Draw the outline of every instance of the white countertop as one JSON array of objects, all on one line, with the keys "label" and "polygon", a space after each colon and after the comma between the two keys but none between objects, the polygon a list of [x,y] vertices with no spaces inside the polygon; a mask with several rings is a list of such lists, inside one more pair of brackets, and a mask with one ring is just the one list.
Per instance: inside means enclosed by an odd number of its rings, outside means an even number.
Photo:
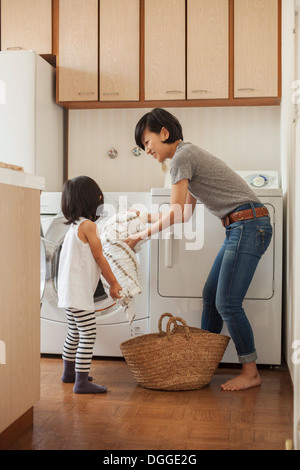
[{"label": "white countertop", "polygon": [[5,184],[22,187],[33,189],[44,190],[45,188],[45,178],[38,176],[22,172],[4,168],[0,168],[0,184]]}]

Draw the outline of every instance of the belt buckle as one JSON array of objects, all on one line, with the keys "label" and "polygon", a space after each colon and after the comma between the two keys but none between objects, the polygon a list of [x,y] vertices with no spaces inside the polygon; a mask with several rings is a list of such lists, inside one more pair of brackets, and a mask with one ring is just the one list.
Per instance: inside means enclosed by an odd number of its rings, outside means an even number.
[{"label": "belt buckle", "polygon": [[243,211],[240,211],[236,212],[236,217],[237,221],[243,220],[244,218],[244,216]]}]

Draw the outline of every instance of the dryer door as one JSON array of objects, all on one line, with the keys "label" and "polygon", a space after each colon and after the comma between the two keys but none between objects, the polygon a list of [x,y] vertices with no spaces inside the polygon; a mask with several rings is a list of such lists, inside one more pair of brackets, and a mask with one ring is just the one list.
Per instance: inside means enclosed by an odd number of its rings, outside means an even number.
[{"label": "dryer door", "polygon": [[[180,224],[164,231],[160,236],[158,254],[158,293],[163,297],[201,298],[204,285],[213,263],[216,255],[224,240],[225,230],[222,226],[220,220],[209,212],[202,204],[197,204],[191,221],[184,225]],[[271,244],[264,256],[263,255],[245,298],[262,299],[268,299],[273,296],[274,246],[273,238]],[[272,222],[274,218],[274,207],[270,204],[266,204],[270,213]],[[160,211],[169,211],[169,204],[161,204]]]}]

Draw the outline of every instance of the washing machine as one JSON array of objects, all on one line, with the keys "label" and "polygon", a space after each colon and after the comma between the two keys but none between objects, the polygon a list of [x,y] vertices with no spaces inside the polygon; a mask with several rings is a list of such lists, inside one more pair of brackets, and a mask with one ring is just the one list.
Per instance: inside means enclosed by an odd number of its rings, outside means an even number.
[{"label": "washing machine", "polygon": [[[69,228],[61,212],[61,193],[46,193],[41,193],[41,340],[41,354],[61,354],[67,331],[67,321],[64,309],[58,308],[57,285],[58,266],[61,248],[65,235]],[[115,303],[105,292],[101,280],[98,285],[94,296],[96,315],[96,323],[97,335],[94,350],[94,356],[117,357],[122,356],[119,346],[121,342],[136,336],[149,332],[149,243],[144,243],[137,254],[140,267],[140,278],[143,292],[134,297],[135,319],[131,324],[127,321],[125,311],[119,302]],[[150,206],[150,193],[121,193],[105,192],[104,197],[105,203],[100,217],[97,222],[100,230],[108,218],[117,212],[131,208],[149,212]]]},{"label": "washing machine", "polygon": [[[184,224],[177,224],[165,230],[151,239],[150,286],[150,332],[157,332],[160,315],[166,312],[182,317],[190,326],[201,327],[202,291],[216,255],[224,240],[225,232],[219,219],[210,213],[201,203],[197,202],[194,213],[190,221]],[[245,298],[243,306],[254,331],[255,341],[258,354],[258,364],[275,365],[281,364],[282,289],[282,218],[283,204],[282,191],[279,187],[277,172],[248,171],[239,173],[251,187],[269,211],[274,234],[270,246],[261,259]],[[171,188],[166,187],[161,189],[155,188],[151,190],[152,212],[169,210]],[[231,340],[223,358],[224,363],[238,363],[237,354]],[[225,325],[221,333],[228,334]]]}]

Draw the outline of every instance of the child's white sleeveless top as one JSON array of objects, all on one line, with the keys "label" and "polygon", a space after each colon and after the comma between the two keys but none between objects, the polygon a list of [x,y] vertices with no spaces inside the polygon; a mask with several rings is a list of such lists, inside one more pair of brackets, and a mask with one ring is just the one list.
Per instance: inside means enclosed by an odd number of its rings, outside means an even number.
[{"label": "child's white sleeveless top", "polygon": [[58,307],[63,308],[76,308],[84,310],[95,310],[93,296],[99,281],[101,270],[94,258],[92,252],[88,243],[84,243],[78,236],[78,229],[81,223],[88,219],[80,218],[76,223],[71,225],[65,237],[62,247],[60,255],[58,275]]}]

